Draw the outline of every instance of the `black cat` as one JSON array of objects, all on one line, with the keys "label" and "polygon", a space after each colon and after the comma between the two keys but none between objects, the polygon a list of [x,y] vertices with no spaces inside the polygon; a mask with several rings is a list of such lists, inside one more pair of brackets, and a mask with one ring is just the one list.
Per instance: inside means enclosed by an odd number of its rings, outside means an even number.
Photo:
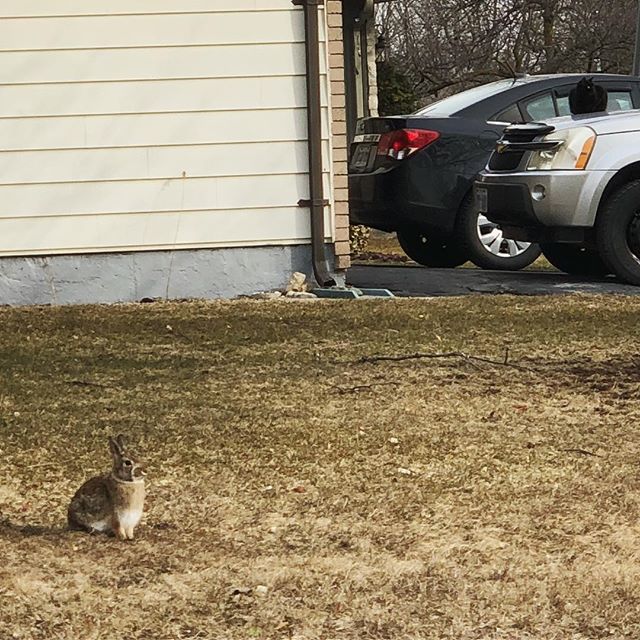
[{"label": "black cat", "polygon": [[571,113],[575,115],[580,114],[596,113],[606,111],[608,100],[607,92],[605,88],[594,83],[593,78],[584,77],[571,91],[569,95],[569,104]]}]

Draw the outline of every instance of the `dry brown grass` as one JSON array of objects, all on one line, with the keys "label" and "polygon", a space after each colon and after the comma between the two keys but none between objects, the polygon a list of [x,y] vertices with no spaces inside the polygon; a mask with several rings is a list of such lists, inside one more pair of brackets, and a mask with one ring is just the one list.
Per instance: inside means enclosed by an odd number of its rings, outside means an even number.
[{"label": "dry brown grass", "polygon": [[402,263],[405,262],[412,262],[404,252],[399,244],[395,233],[386,233],[375,230],[371,230],[369,238],[365,248],[365,251],[358,255],[354,256],[355,260],[363,262],[385,262],[385,261]]},{"label": "dry brown grass", "polygon": [[[640,357],[638,353],[640,301],[624,298],[498,298],[292,303],[281,301],[0,310],[0,456],[0,638],[276,639],[580,639],[640,637],[640,496],[639,481]],[[107,466],[106,436],[126,432],[149,462],[148,509],[133,543],[65,531],[65,505],[80,481]],[[357,364],[357,358],[374,354],[462,351],[502,360],[506,345],[517,368],[455,358]]]}]

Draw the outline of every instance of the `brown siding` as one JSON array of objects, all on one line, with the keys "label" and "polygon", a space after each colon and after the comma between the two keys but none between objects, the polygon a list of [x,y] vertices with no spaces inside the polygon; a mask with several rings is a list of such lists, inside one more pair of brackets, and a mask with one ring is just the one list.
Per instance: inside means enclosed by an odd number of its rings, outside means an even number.
[{"label": "brown siding", "polygon": [[343,41],[342,18],[342,2],[338,0],[327,0],[327,16],[329,28],[329,62],[331,85],[333,170],[334,178],[334,209],[336,233],[335,251],[336,257],[336,268],[342,270],[350,267],[349,223],[347,177],[347,150],[345,96]]}]

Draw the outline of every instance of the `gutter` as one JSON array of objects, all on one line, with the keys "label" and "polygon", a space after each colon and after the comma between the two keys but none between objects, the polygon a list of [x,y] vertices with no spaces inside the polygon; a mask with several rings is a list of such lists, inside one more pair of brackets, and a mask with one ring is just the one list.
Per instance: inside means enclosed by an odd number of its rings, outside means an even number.
[{"label": "gutter", "polygon": [[319,26],[318,7],[324,5],[324,0],[292,0],[292,4],[303,7],[305,20],[306,73],[309,169],[309,185],[310,199],[299,201],[298,206],[309,208],[311,213],[312,262],[315,279],[321,287],[335,286],[336,282],[331,275],[325,250],[325,238],[324,209],[329,203],[324,196],[323,180],[322,135],[322,111],[321,104]]}]

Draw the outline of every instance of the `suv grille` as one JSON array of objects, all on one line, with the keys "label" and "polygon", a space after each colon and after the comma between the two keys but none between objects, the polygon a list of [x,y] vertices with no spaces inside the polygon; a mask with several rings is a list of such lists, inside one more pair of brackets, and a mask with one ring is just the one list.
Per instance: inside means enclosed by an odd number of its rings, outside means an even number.
[{"label": "suv grille", "polygon": [[[513,143],[532,142],[537,138],[542,137],[554,131],[555,127],[541,123],[528,123],[522,124],[512,125],[506,128],[502,137],[498,142],[509,142]],[[490,170],[498,172],[513,171],[519,167],[524,156],[527,151],[513,149],[501,153],[496,150],[492,154],[489,160],[488,166]]]},{"label": "suv grille", "polygon": [[490,158],[488,165],[490,170],[498,172],[507,171],[513,171],[518,168],[525,152],[521,152],[499,153],[495,150]]}]

